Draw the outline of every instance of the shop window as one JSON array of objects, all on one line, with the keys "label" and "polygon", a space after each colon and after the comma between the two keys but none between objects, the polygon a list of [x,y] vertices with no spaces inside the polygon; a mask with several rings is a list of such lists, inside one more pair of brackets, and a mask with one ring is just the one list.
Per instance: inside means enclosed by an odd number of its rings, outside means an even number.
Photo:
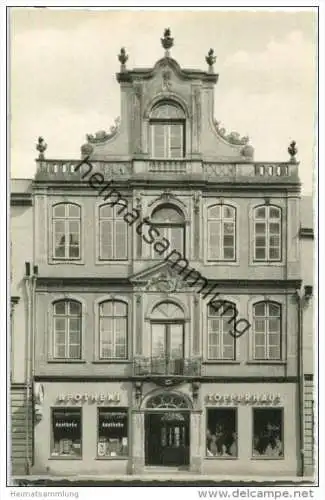
[{"label": "shop window", "polygon": [[223,409],[208,409],[207,412],[206,447],[206,453],[207,457],[224,458],[236,458],[238,454],[237,435],[237,410],[233,408]]},{"label": "shop window", "polygon": [[61,457],[80,458],[82,454],[82,419],[81,408],[67,408],[63,409],[52,409],[52,445],[51,456],[56,457]]},{"label": "shop window", "polygon": [[283,410],[278,408],[274,409],[266,408],[268,409],[253,409],[253,457],[259,457],[269,459],[275,459],[284,457],[283,442]]},{"label": "shop window", "polygon": [[128,417],[127,410],[104,408],[98,408],[98,433],[97,456],[104,458],[123,457],[128,456]]}]

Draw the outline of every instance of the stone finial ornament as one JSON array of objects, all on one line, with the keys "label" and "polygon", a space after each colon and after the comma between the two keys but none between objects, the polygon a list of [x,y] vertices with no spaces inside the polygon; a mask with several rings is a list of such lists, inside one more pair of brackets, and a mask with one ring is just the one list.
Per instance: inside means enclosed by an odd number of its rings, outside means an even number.
[{"label": "stone finial ornament", "polygon": [[169,49],[171,49],[172,48],[174,44],[174,40],[171,36],[171,32],[170,28],[168,28],[164,30],[164,35],[162,39],[161,37],[161,43],[163,47],[165,50],[165,56],[168,57],[169,55]]},{"label": "stone finial ornament", "polygon": [[288,148],[288,152],[290,156],[290,162],[295,163],[297,162],[296,157],[298,150],[296,146],[296,142],[294,141],[292,141],[289,146]]},{"label": "stone finial ornament", "polygon": [[121,69],[125,69],[126,63],[127,62],[129,57],[126,52],[126,49],[123,47],[122,47],[118,56],[118,59],[121,64]]},{"label": "stone finial ornament", "polygon": [[212,69],[212,67],[215,63],[217,58],[214,53],[214,49],[210,48],[210,49],[207,56],[205,58],[207,63],[209,67],[209,69]]},{"label": "stone finial ornament", "polygon": [[47,145],[44,140],[43,137],[38,137],[38,141],[36,145],[36,149],[39,153],[39,157],[38,158],[39,160],[43,160],[45,158],[44,155],[45,150],[46,152],[47,146]]}]

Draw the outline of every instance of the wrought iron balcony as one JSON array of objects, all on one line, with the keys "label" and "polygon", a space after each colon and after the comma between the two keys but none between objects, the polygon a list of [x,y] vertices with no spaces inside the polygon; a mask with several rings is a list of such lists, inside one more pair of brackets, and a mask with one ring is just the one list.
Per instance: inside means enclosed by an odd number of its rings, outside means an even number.
[{"label": "wrought iron balcony", "polygon": [[179,358],[173,359],[165,357],[138,357],[134,359],[133,370],[134,375],[139,376],[188,376],[188,377],[201,375],[201,358]]}]

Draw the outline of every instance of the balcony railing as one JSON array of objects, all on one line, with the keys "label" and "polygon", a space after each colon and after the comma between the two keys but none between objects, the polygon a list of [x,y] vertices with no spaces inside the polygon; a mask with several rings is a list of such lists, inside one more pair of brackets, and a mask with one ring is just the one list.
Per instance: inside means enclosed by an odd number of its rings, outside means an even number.
[{"label": "balcony railing", "polygon": [[200,179],[210,182],[231,183],[236,182],[255,183],[269,183],[298,182],[298,163],[288,162],[279,163],[247,162],[238,163],[216,162],[203,162],[199,160],[182,159],[168,160],[147,159],[141,160],[120,161],[112,160],[100,161],[91,159],[88,164],[80,166],[81,160],[61,160],[45,159],[37,161],[38,166],[35,181],[69,181],[88,180],[92,174],[99,173],[107,180],[116,179],[128,181],[133,177],[137,179],[146,178],[167,178],[171,177],[182,180],[185,176],[188,181],[192,178],[196,180]]},{"label": "balcony railing", "polygon": [[134,359],[133,370],[134,375],[139,376],[201,376],[201,360],[197,358],[184,358],[172,359],[164,357],[139,357]]}]

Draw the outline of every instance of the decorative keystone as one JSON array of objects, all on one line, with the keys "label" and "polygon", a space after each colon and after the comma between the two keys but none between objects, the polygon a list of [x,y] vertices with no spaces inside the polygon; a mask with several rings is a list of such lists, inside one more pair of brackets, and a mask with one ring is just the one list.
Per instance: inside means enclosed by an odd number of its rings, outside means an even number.
[{"label": "decorative keystone", "polygon": [[171,49],[172,48],[174,44],[174,40],[171,36],[171,32],[170,28],[168,28],[164,30],[164,35],[162,39],[161,37],[161,43],[163,47],[165,50],[165,56],[168,57],[169,55],[169,49]]},{"label": "decorative keystone", "polygon": [[212,68],[215,63],[217,58],[214,53],[214,49],[211,48],[208,53],[208,54],[205,58],[210,70],[212,70]]},{"label": "decorative keystone", "polygon": [[44,140],[43,137],[38,137],[38,142],[36,145],[36,149],[39,153],[39,157],[38,158],[39,160],[43,160],[45,158],[44,155],[45,150],[46,152],[47,146],[47,145]]},{"label": "decorative keystone", "polygon": [[292,141],[289,146],[288,148],[288,152],[290,156],[290,162],[295,163],[297,162],[296,157],[298,150],[296,146],[296,142],[294,141]]},{"label": "decorative keystone", "polygon": [[118,59],[121,64],[121,69],[125,71],[126,63],[127,62],[129,57],[126,52],[126,49],[123,47],[122,47],[118,56]]}]

